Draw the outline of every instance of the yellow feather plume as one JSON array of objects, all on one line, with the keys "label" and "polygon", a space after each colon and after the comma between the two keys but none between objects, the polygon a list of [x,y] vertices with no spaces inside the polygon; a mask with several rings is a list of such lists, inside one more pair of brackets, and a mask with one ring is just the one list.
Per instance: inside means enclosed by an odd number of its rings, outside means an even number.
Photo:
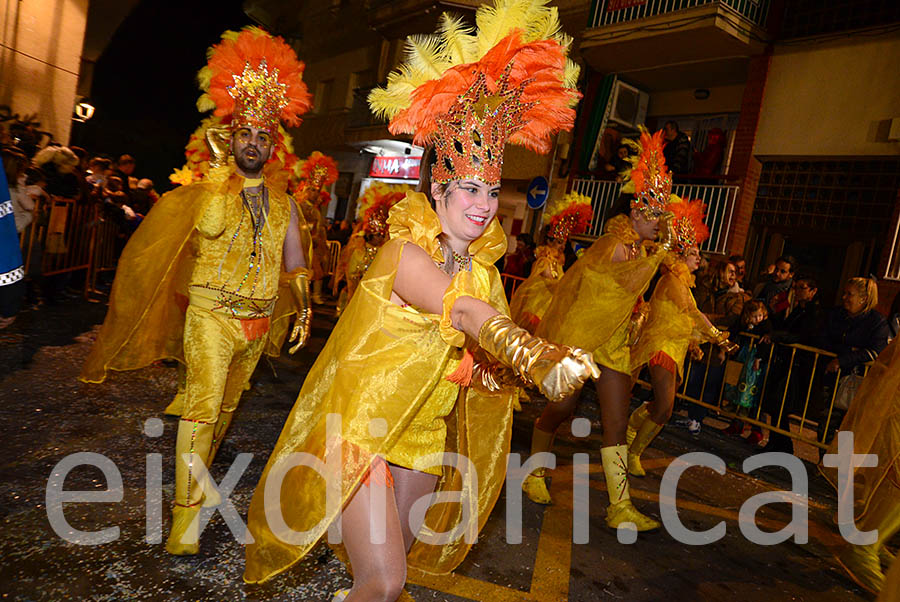
[{"label": "yellow feather plume", "polygon": [[477,43],[474,34],[475,29],[464,22],[463,18],[444,13],[441,18],[439,28],[439,35],[442,41],[442,49],[447,61],[452,64],[464,64],[476,61]]}]

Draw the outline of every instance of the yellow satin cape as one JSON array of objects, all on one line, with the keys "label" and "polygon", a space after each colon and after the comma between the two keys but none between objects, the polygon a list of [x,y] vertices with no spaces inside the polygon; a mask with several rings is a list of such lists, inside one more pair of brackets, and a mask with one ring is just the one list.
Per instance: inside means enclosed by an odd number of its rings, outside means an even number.
[{"label": "yellow satin cape", "polygon": [[691,341],[699,343],[714,340],[714,335],[703,315],[698,309],[688,286],[684,273],[690,276],[684,263],[680,261],[672,267],[676,271],[666,271],[658,281],[650,301],[650,313],[639,340],[632,348],[632,370],[634,371],[646,364],[659,350],[665,353],[676,362],[678,379],[682,378],[684,362]]},{"label": "yellow satin cape", "polygon": [[[182,341],[184,326],[184,312],[187,290],[194,257],[190,239],[211,200],[224,196],[231,197],[240,192],[244,179],[236,173],[233,163],[211,171],[206,180],[178,188],[166,194],[157,202],[130,239],[120,256],[111,293],[107,315],[79,377],[82,382],[97,383],[104,381],[108,370],[120,371],[138,369],[161,359],[184,360]],[[272,195],[286,195],[288,175],[279,162],[269,162],[264,169],[267,187]]]},{"label": "yellow satin cape", "polygon": [[[512,319],[518,324],[533,333],[536,327],[546,312],[552,300],[558,281],[563,277],[563,254],[555,252],[547,247],[541,245],[536,252],[537,259],[534,264],[530,275],[516,290],[510,302],[510,310]],[[543,273],[548,270],[552,273],[550,278],[543,277]]]},{"label": "yellow satin cape", "polygon": [[[245,582],[258,583],[271,578],[303,558],[328,529],[360,483],[376,454],[388,455],[424,406],[445,386],[444,376],[461,356],[466,335],[451,328],[448,317],[423,313],[391,303],[390,298],[400,258],[405,246],[412,243],[424,249],[438,262],[444,262],[437,238],[442,227],[424,195],[412,192],[390,210],[390,240],[381,248],[310,371],[254,493],[248,515],[248,527],[254,541],[246,547]],[[466,506],[478,511],[478,521],[471,526],[481,530],[504,484],[511,429],[513,389],[492,395],[462,387],[447,417],[444,450],[468,457],[477,472],[477,496],[463,481],[459,471],[445,466],[437,486],[437,492],[463,492]],[[461,295],[477,296],[505,314],[508,310],[499,274],[492,264],[506,251],[506,238],[497,220],[493,220],[483,235],[469,246],[475,260],[471,271],[456,274],[444,297],[446,309]],[[454,543],[438,546],[416,540],[407,559],[411,570],[439,574],[449,573],[463,560],[470,546],[459,537]],[[439,503],[427,510],[423,532],[447,532],[460,524],[464,507],[458,503]],[[309,459],[324,463],[325,478],[306,467],[281,464],[300,451]],[[283,474],[279,497],[266,495],[267,486],[276,491],[278,483],[268,484],[273,474]],[[326,505],[327,484],[336,488],[337,504]],[[340,415],[339,431],[328,431],[328,415]],[[328,466],[328,458],[343,458],[343,469]],[[291,541],[283,527],[306,534]],[[270,524],[269,516],[279,516],[285,525]]]},{"label": "yellow satin cape", "polygon": [[658,252],[648,256],[645,247],[641,245],[639,258],[613,263],[612,258],[617,245],[635,242],[621,235],[623,220],[629,220],[628,216],[616,216],[607,223],[608,232],[596,240],[592,245],[569,269],[558,283],[551,303],[534,334],[555,343],[578,347],[592,352],[595,361],[602,366],[629,374],[631,362],[626,333],[635,303],[646,291],[665,254]]},{"label": "yellow satin cape", "polygon": [[[874,467],[859,467],[855,469],[855,482],[857,489],[854,499],[858,501],[855,508],[857,520],[863,517],[873,494],[891,474],[891,470],[900,470],[900,338],[896,338],[876,359],[860,386],[840,427],[840,431],[852,431],[854,435],[854,454],[877,454],[878,464]],[[837,470],[819,465],[820,472],[837,489]],[[836,455],[838,438],[835,437],[827,453]]]}]

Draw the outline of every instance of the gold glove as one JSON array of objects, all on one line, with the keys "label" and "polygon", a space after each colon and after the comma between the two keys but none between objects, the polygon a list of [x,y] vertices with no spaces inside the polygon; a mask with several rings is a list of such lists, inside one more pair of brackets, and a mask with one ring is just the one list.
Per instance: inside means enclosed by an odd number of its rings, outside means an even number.
[{"label": "gold glove", "polygon": [[505,365],[511,367],[516,376],[529,385],[535,385],[550,401],[559,401],[578,390],[586,379],[599,377],[600,372],[590,354],[581,349],[555,345],[540,338],[533,336],[502,314],[497,314],[484,322],[479,333],[479,343],[481,347]]},{"label": "gold glove", "polygon": [[293,294],[298,308],[297,315],[292,331],[289,338],[289,343],[297,343],[288,349],[289,354],[293,354],[306,344],[310,334],[312,313],[310,300],[308,276],[310,271],[303,269],[290,283],[290,288]]},{"label": "gold glove", "polygon": [[659,246],[662,251],[670,251],[672,248],[676,240],[676,236],[674,230],[674,215],[670,212],[666,212],[661,215],[659,223]]},{"label": "gold glove", "polygon": [[717,345],[727,354],[732,354],[739,350],[739,345],[730,341],[728,331],[720,331],[714,328],[713,333],[714,337],[713,342]]},{"label": "gold glove", "polygon": [[230,141],[231,133],[228,127],[221,126],[207,128],[205,135],[205,140],[210,153],[209,163],[211,168],[219,167],[226,164],[230,150]]},{"label": "gold glove", "polygon": [[631,318],[626,333],[626,341],[628,346],[632,346],[636,344],[640,338],[645,323],[650,313],[650,304],[639,299],[633,310]]}]

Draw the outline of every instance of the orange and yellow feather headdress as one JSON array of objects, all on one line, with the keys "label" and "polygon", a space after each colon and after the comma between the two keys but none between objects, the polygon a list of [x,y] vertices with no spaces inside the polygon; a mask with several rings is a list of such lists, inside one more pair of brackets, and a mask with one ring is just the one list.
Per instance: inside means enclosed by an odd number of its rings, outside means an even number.
[{"label": "orange and yellow feather headdress", "polygon": [[682,200],[673,194],[667,208],[673,214],[672,225],[675,236],[673,248],[676,252],[683,254],[692,247],[698,247],[710,237],[710,231],[704,221],[706,213],[706,205],[701,201]]},{"label": "orange and yellow feather headdress", "polygon": [[[297,164],[294,170],[295,175],[305,183],[305,187],[309,194],[316,196],[323,192],[335,182],[339,175],[338,166],[335,159],[318,151],[314,151],[307,159]],[[310,202],[316,202],[311,197]],[[330,200],[330,194],[326,197]]]},{"label": "orange and yellow feather headdress", "polygon": [[641,134],[638,142],[626,138],[623,142],[635,150],[636,154],[626,159],[633,167],[624,171],[625,182],[621,191],[635,195],[631,205],[632,209],[648,212],[652,217],[658,217],[666,211],[672,188],[672,177],[667,168],[663,151],[665,143],[662,129],[652,135],[641,125]]},{"label": "orange and yellow feather headdress", "polygon": [[507,143],[522,145],[541,153],[550,151],[552,135],[562,129],[571,129],[574,123],[574,107],[581,95],[575,88],[579,69],[567,56],[571,39],[561,33],[556,7],[546,7],[547,0],[494,0],[493,5],[482,5],[476,13],[477,32],[459,18],[443,14],[437,34],[407,37],[405,62],[389,75],[387,85],[370,92],[369,103],[374,113],[389,120],[390,132],[413,134],[416,145],[434,144],[437,155],[431,181],[439,183],[471,178],[490,184],[499,184],[504,148]]},{"label": "orange and yellow feather headdress", "polygon": [[387,220],[390,208],[405,197],[407,192],[412,189],[406,185],[389,185],[382,182],[375,182],[367,188],[363,195],[357,201],[357,215],[361,216],[362,229],[368,234],[387,236],[388,232]]},{"label": "orange and yellow feather headdress", "polygon": [[214,114],[230,122],[232,129],[248,125],[273,133],[277,131],[280,120],[292,127],[300,124],[300,116],[311,108],[311,97],[302,78],[305,65],[298,60],[293,49],[280,37],[275,37],[260,28],[250,26],[239,32],[227,31],[222,35],[222,41],[208,50],[208,64],[198,74],[198,80],[204,92],[196,104],[201,111],[214,110]]},{"label": "orange and yellow feather headdress", "polygon": [[571,192],[548,207],[545,211],[543,217],[544,224],[549,224],[548,236],[557,240],[567,240],[571,235],[584,233],[590,225],[593,215],[591,203],[591,198],[576,192]]}]

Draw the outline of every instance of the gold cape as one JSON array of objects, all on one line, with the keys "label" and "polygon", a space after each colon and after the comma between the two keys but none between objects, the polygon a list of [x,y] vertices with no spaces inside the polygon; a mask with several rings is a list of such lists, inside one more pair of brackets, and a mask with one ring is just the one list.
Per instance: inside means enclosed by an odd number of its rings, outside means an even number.
[{"label": "gold cape", "polygon": [[[450,327],[447,312],[457,297],[468,294],[486,301],[502,313],[509,314],[500,277],[493,264],[506,250],[506,238],[496,218],[469,248],[475,259],[471,272],[458,272],[444,297],[445,315],[424,314],[389,301],[401,254],[406,244],[417,244],[439,262],[444,262],[437,238],[442,227],[424,195],[412,192],[390,210],[390,240],[380,249],[306,379],[254,493],[248,515],[248,527],[254,541],[246,547],[245,582],[256,583],[272,578],[304,557],[332,524],[366,473],[376,454],[388,455],[420,411],[445,387],[444,375],[459,361],[466,336]],[[470,460],[477,473],[477,497],[454,468],[444,467],[436,492],[463,492],[466,508],[477,513],[478,521],[468,526],[478,532],[486,521],[503,487],[510,439],[514,388],[492,395],[462,387],[446,420],[445,452],[455,452]],[[447,545],[432,545],[416,540],[407,559],[411,570],[440,574],[451,572],[464,558],[471,545],[459,538]],[[432,504],[426,515],[423,533],[447,532],[460,524],[464,507],[458,503]],[[280,463],[299,451],[322,463],[326,479],[306,467]],[[266,495],[273,471],[282,478],[279,497]],[[340,431],[328,431],[327,415],[340,414]],[[329,458],[343,458],[343,471],[327,464]],[[306,534],[289,542],[285,527]],[[329,485],[336,496],[337,503],[325,504]],[[372,419],[383,419],[383,429],[369,427]],[[269,517],[280,517],[284,525],[270,525]]]},{"label": "gold cape", "polygon": [[[840,427],[840,431],[851,431],[854,435],[854,454],[877,454],[878,464],[874,467],[859,467],[855,469],[856,499],[855,515],[858,521],[865,514],[871,497],[887,478],[892,478],[891,470],[900,471],[900,338],[895,338],[891,344],[880,353],[860,386]],[[837,470],[819,465],[820,472],[837,489]],[[837,454],[837,435],[826,453]],[[895,472],[893,477],[900,479],[900,475]]]},{"label": "gold cape", "polygon": [[678,260],[658,281],[650,301],[650,313],[639,340],[632,348],[632,370],[634,371],[646,364],[657,352],[664,351],[677,365],[677,379],[682,378],[685,356],[692,341],[698,343],[714,340],[715,335],[702,313],[698,310],[687,281],[691,280],[685,264]]},{"label": "gold cape", "polygon": [[[550,304],[558,282],[563,277],[563,255],[545,246],[541,246],[536,251],[537,259],[534,264],[530,275],[516,290],[510,302],[510,310],[512,319],[518,324],[533,333],[537,325],[543,317]],[[543,273],[548,270],[552,273],[550,278],[544,278]]]},{"label": "gold cape", "polygon": [[633,236],[627,216],[616,216],[607,222],[607,233],[596,240],[592,245],[570,268],[559,282],[552,301],[534,334],[555,343],[578,347],[592,352],[595,360],[602,366],[630,374],[630,354],[626,340],[626,331],[636,302],[644,293],[666,253],[660,252],[647,256],[645,246],[641,245],[639,258],[613,263],[612,257],[617,245],[635,241],[621,235],[626,226]]},{"label": "gold cape", "polygon": [[[194,256],[190,239],[209,203],[217,197],[238,195],[244,181],[232,164],[212,170],[206,180],[177,188],[166,194],[157,202],[130,239],[120,257],[110,297],[107,315],[79,377],[82,382],[97,383],[104,381],[108,370],[120,371],[138,369],[161,359],[174,359],[185,362],[182,343],[187,292]],[[271,195],[286,195],[288,174],[276,160],[265,165],[264,174]],[[289,301],[270,317],[273,325],[297,311]]]}]

